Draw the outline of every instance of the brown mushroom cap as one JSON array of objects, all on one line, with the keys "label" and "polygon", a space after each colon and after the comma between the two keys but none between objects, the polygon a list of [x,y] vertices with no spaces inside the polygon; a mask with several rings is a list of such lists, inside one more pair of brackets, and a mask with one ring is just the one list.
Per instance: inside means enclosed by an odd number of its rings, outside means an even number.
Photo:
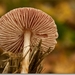
[{"label": "brown mushroom cap", "polygon": [[40,10],[37,9],[24,7],[25,8],[17,8],[12,10],[6,14],[1,17],[0,20],[0,47],[4,49],[3,50],[9,51],[14,53],[21,52],[22,52],[23,48],[24,36],[24,32],[27,30],[31,31],[32,35],[31,36],[31,45],[37,45],[42,38],[42,46],[44,50],[48,49],[50,46],[53,50],[55,46],[56,42],[57,44],[56,40],[57,36],[58,38],[57,28],[55,23],[51,16],[50,16],[44,12]]}]

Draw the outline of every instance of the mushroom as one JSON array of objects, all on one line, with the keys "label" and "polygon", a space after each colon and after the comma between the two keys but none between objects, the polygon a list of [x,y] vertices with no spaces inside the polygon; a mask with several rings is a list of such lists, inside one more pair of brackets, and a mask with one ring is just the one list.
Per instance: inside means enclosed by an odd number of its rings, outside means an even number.
[{"label": "mushroom", "polygon": [[[30,45],[37,45],[42,38],[42,45],[41,45],[44,51],[46,51],[50,46],[52,50],[54,49],[56,42],[57,44],[56,40],[57,36],[58,38],[57,28],[55,23],[51,16],[50,16],[44,12],[38,9],[33,8],[29,7],[30,8],[26,7],[22,7],[24,8],[17,8],[12,10],[6,14],[1,17],[0,20],[0,48],[1,48],[6,51],[9,51],[15,53],[23,53],[23,58],[26,55],[26,56],[23,61],[22,62],[22,68],[21,73],[28,73],[29,59],[30,50],[29,52],[27,51],[30,49]],[[28,52],[27,56],[26,54]]]}]

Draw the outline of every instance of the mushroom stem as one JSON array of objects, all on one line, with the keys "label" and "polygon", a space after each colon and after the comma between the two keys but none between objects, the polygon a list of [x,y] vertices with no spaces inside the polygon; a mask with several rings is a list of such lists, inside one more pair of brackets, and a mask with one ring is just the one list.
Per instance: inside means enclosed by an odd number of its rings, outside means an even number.
[{"label": "mushroom stem", "polygon": [[[26,57],[23,59],[23,61],[22,61],[22,69],[21,69],[21,73],[28,73],[28,67],[29,67],[29,54],[30,54],[30,51],[28,52],[29,49],[30,49],[30,36],[31,36],[31,32],[27,30],[27,31],[25,31],[25,33],[24,33],[24,48],[23,48],[23,58],[26,55]],[[26,53],[28,54],[26,55]],[[27,52],[28,52],[28,53]]]}]

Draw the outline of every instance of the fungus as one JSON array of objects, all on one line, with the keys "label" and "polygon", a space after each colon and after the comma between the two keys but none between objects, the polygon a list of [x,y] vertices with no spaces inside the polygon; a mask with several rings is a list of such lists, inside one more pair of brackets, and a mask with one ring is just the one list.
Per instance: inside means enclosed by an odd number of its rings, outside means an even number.
[{"label": "fungus", "polygon": [[[57,44],[56,40],[57,36],[58,38],[57,28],[55,23],[51,16],[50,16],[44,12],[38,9],[23,7],[25,8],[17,8],[10,11],[4,15],[0,18],[0,48],[1,48],[6,51],[9,51],[15,53],[23,53],[23,58],[25,55],[27,56],[24,59],[22,63],[22,68],[21,73],[28,73],[29,62],[29,58],[30,50],[29,53],[28,50],[30,49],[30,45],[37,45],[42,38],[42,43],[41,45],[44,51],[46,51],[50,46],[52,50],[54,49],[56,42]],[[28,51],[28,54],[26,55],[26,54]]]}]

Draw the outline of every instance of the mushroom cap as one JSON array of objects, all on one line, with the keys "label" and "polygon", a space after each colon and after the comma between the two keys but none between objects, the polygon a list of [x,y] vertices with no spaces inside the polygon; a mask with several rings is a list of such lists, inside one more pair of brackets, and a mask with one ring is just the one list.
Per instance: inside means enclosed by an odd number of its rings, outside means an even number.
[{"label": "mushroom cap", "polygon": [[31,45],[37,45],[40,41],[42,38],[42,43],[41,45],[43,49],[43,50],[47,50],[50,46],[52,50],[54,49],[56,42],[57,44],[56,40],[57,36],[58,38],[57,28],[55,23],[51,16],[50,16],[44,12],[38,9],[36,9],[29,7],[30,8],[25,7],[23,8],[17,8],[10,11],[4,15],[0,18],[0,48],[1,48],[6,51],[9,51],[15,53],[21,52],[23,51],[23,47],[24,43],[23,44],[24,40],[24,34],[26,30],[28,30],[32,33],[30,41],[31,41]]}]

